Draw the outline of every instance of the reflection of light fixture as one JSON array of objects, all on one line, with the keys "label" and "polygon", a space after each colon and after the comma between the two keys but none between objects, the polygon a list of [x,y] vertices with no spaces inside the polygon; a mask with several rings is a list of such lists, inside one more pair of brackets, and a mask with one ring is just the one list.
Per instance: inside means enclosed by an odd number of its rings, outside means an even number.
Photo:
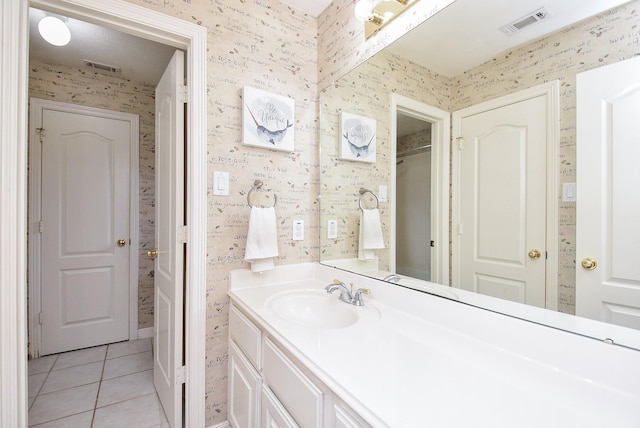
[{"label": "reflection of light fixture", "polygon": [[64,46],[69,43],[71,36],[70,31],[62,19],[52,16],[47,16],[38,23],[38,30],[42,37],[49,43],[56,46]]},{"label": "reflection of light fixture", "polygon": [[377,32],[411,6],[417,2],[417,0],[358,0],[355,5],[354,12],[356,19],[365,23],[365,35],[367,39]]}]

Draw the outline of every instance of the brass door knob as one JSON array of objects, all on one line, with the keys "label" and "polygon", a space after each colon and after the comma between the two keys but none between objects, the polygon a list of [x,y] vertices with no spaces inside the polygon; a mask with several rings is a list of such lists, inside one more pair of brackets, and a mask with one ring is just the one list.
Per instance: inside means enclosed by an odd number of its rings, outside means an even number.
[{"label": "brass door knob", "polygon": [[124,247],[126,244],[126,240],[124,239],[118,239],[117,242],[116,241],[118,247]]},{"label": "brass door knob", "polygon": [[541,257],[541,253],[540,251],[536,249],[531,249],[533,250],[529,251],[528,256],[532,259],[538,259]]},{"label": "brass door knob", "polygon": [[147,250],[146,252],[146,256],[149,258],[154,258],[158,257],[159,252],[158,249],[154,249],[152,250]]},{"label": "brass door knob", "polygon": [[590,258],[584,258],[581,263],[582,267],[585,269],[589,270],[593,270],[597,267],[597,263],[594,259]]}]

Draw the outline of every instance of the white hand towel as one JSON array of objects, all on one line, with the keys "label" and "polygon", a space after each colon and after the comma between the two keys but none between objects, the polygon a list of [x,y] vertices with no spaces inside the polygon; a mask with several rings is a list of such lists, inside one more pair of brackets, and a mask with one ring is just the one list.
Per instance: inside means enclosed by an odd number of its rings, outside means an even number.
[{"label": "white hand towel", "polygon": [[362,209],[360,216],[358,259],[362,260],[373,260],[375,257],[373,250],[385,248],[379,210],[377,209]]},{"label": "white hand towel", "polygon": [[250,214],[249,225],[245,255],[245,260],[251,263],[251,269],[254,273],[274,269],[273,257],[278,257],[276,214],[274,207],[263,208],[261,207],[252,207]]}]

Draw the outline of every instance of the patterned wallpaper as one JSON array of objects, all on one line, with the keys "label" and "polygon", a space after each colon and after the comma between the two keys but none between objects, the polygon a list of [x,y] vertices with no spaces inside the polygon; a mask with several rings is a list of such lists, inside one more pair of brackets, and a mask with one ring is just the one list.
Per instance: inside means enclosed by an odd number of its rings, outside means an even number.
[{"label": "patterned wallpaper", "polygon": [[154,286],[153,279],[154,267],[153,260],[148,259],[145,255],[146,250],[154,247],[154,228],[155,180],[154,176],[155,160],[154,149],[155,145],[154,112],[155,87],[149,85],[99,73],[94,71],[44,63],[31,59],[29,81],[29,96],[44,99],[135,114],[139,115],[139,126],[140,130],[139,145],[139,235],[138,312],[138,328],[153,327],[153,312]]},{"label": "patterned wallpaper", "polygon": [[[322,153],[321,172],[321,190],[322,198],[320,220],[323,230],[329,219],[338,219],[338,239],[327,239],[325,235],[320,236],[320,256],[322,260],[345,259],[357,257],[359,224],[358,191],[361,186],[377,192],[380,185],[390,186],[390,116],[391,94],[396,93],[444,110],[450,110],[450,79],[387,52],[380,52],[325,90],[321,94],[320,115],[321,119],[320,144]],[[376,119],[376,162],[372,164],[339,159],[339,115],[341,111],[352,113]],[[385,247],[389,249],[390,237],[389,203],[379,203]],[[374,250],[379,259],[379,269],[389,271],[389,250]]]}]

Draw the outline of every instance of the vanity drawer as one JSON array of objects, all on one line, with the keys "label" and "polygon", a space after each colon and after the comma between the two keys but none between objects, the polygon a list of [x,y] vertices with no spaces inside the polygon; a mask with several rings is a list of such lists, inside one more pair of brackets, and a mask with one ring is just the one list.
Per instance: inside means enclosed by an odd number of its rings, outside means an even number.
[{"label": "vanity drawer", "polygon": [[323,423],[323,392],[295,366],[293,362],[267,338],[265,338],[263,353],[263,379],[265,383],[300,426],[307,428],[321,428]]},{"label": "vanity drawer", "polygon": [[256,369],[260,370],[261,331],[244,315],[233,305],[230,305],[229,322],[230,337],[244,353]]}]

